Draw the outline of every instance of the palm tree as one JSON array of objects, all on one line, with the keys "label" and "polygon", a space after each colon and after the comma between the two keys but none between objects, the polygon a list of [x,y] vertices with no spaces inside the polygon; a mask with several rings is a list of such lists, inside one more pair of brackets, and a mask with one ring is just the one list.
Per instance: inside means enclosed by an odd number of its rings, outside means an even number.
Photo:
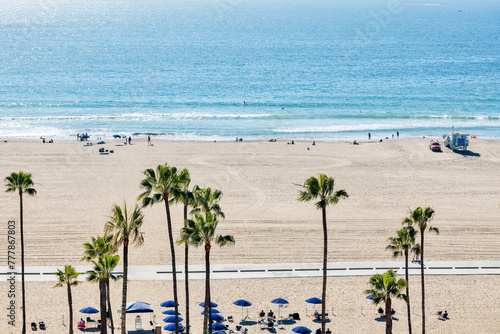
[{"label": "palm tree", "polygon": [[124,203],[123,209],[116,204],[113,206],[111,220],[106,223],[105,228],[106,234],[110,232],[115,232],[112,241],[115,247],[123,245],[123,287],[122,294],[121,317],[121,333],[126,334],[126,314],[128,267],[128,249],[129,243],[138,247],[144,243],[143,233],[139,231],[142,226],[144,217],[137,205],[131,213],[127,211],[126,203]]},{"label": "palm tree", "polygon": [[101,334],[107,334],[106,317],[106,299],[108,303],[108,309],[111,325],[111,332],[114,333],[114,326],[110,299],[109,284],[109,280],[111,279],[115,281],[121,278],[121,275],[117,276],[113,275],[112,272],[118,264],[119,256],[106,254],[99,257],[97,261],[91,261],[93,264],[93,269],[86,272],[88,282],[99,282],[100,294],[101,331]]},{"label": "palm tree", "polygon": [[211,334],[212,332],[212,319],[210,289],[210,252],[212,243],[221,247],[228,245],[234,245],[235,241],[233,236],[229,235],[217,235],[215,234],[218,223],[218,215],[207,211],[204,216],[199,214],[195,214],[194,218],[188,221],[186,226],[182,228],[180,238],[176,243],[188,243],[196,247],[204,244],[205,254],[206,275],[205,288],[204,324],[203,325],[204,331],[206,330],[208,324],[209,332]]},{"label": "palm tree", "polygon": [[[193,191],[189,190],[190,180],[191,182],[190,174],[188,170],[184,168],[179,173],[179,187],[173,189],[172,193],[173,197],[170,202],[182,203],[183,207],[184,227],[188,226],[187,225],[188,213],[188,206],[195,206],[194,189]],[[190,330],[189,301],[189,274],[188,267],[189,263],[188,252],[188,243],[185,243],[185,284],[186,306],[186,334],[189,334]],[[197,185],[193,188],[199,189]]]},{"label": "palm tree", "polygon": [[317,208],[322,210],[323,232],[324,249],[323,260],[323,276],[322,299],[322,327],[321,329],[324,334],[325,332],[326,292],[327,280],[327,260],[328,238],[327,231],[326,208],[329,204],[337,204],[341,198],[347,198],[348,196],[345,190],[334,191],[334,179],[323,174],[319,174],[317,178],[313,176],[307,179],[304,183],[303,188],[305,190],[300,191],[298,199],[300,201],[309,201],[317,199],[320,200],[315,203]]},{"label": "palm tree", "polygon": [[196,185],[193,189],[194,198],[196,207],[191,211],[192,214],[197,213],[204,212],[202,213],[211,212],[225,219],[225,215],[222,211],[218,203],[223,195],[221,190],[216,189],[212,191],[212,189],[208,187],[206,188],[200,188]]},{"label": "palm tree", "polygon": [[408,297],[402,293],[403,288],[407,286],[407,282],[403,279],[396,280],[396,273],[390,268],[385,274],[375,274],[369,279],[368,284],[371,285],[371,289],[367,289],[364,293],[368,295],[372,295],[372,301],[377,305],[384,301],[385,304],[386,334],[392,334],[392,298],[401,299],[408,301]]},{"label": "palm tree", "polygon": [[113,235],[107,233],[107,235],[95,237],[90,237],[92,242],[85,243],[83,244],[84,250],[84,256],[79,261],[91,261],[92,259],[96,259],[100,256],[107,254],[111,254],[111,255],[116,253],[116,249],[113,243],[112,244]]},{"label": "palm tree", "polygon": [[21,245],[21,266],[22,288],[22,313],[23,321],[22,334],[26,334],[26,315],[25,292],[25,281],[24,246],[23,214],[23,192],[30,196],[34,196],[38,192],[33,188],[34,184],[31,178],[32,174],[21,171],[18,173],[13,172],[9,176],[5,177],[4,181],[6,182],[5,186],[7,187],[6,192],[13,192],[17,191],[19,195],[20,201],[20,223]]},{"label": "palm tree", "polygon": [[410,305],[409,285],[408,262],[408,257],[410,252],[418,252],[419,247],[415,245],[415,241],[416,231],[412,226],[406,226],[396,232],[396,237],[392,237],[388,238],[389,244],[385,249],[393,251],[393,257],[396,258],[401,256],[405,256],[405,277],[407,284],[406,290],[406,294],[408,297],[407,308],[408,318],[409,334],[412,333]]},{"label": "palm tree", "polygon": [[424,209],[422,207],[418,207],[409,213],[409,217],[407,217],[403,220],[402,224],[409,226],[416,225],[420,231],[421,240],[420,241],[420,253],[421,275],[422,306],[422,333],[425,334],[425,295],[424,272],[424,233],[427,229],[431,232],[439,233],[439,229],[435,227],[428,225],[432,218],[434,214],[434,210],[432,208],[428,207]]},{"label": "palm tree", "polygon": [[71,286],[75,286],[80,283],[77,279],[80,273],[76,272],[75,268],[69,265],[65,265],[64,271],[57,269],[56,276],[57,274],[59,282],[53,287],[63,287],[65,284],[67,287],[68,300],[69,310],[69,334],[73,334],[73,310],[72,299]]},{"label": "palm tree", "polygon": [[167,164],[162,165],[157,165],[156,172],[152,169],[148,169],[143,172],[146,178],[142,180],[140,185],[145,191],[138,196],[138,200],[142,200],[143,207],[156,204],[163,201],[165,206],[170,247],[171,255],[173,282],[173,289],[175,308],[175,323],[176,333],[178,333],[179,324],[178,319],[178,306],[177,283],[175,252],[170,211],[169,200],[173,194],[179,187],[179,175],[176,167],[172,167]]}]

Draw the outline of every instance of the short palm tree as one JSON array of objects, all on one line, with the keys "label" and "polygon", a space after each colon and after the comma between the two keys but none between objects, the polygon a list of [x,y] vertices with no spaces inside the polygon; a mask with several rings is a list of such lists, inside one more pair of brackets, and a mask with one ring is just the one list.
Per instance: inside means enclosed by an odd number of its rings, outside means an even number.
[{"label": "short palm tree", "polygon": [[415,225],[420,232],[420,249],[421,279],[422,305],[422,333],[425,334],[425,294],[424,271],[424,233],[427,229],[431,232],[439,233],[439,229],[435,227],[428,225],[432,218],[434,214],[434,210],[432,208],[428,207],[424,209],[421,207],[417,207],[416,209],[410,212],[408,217],[403,220],[402,224],[407,226],[411,226]]},{"label": "short palm tree", "polygon": [[327,275],[328,236],[327,231],[326,209],[328,205],[337,203],[342,198],[347,198],[348,196],[345,190],[334,191],[334,179],[323,174],[319,174],[317,178],[313,176],[309,178],[304,182],[303,189],[299,194],[298,201],[309,201],[318,199],[318,202],[315,203],[317,208],[322,210],[323,234],[324,247],[323,258],[323,276],[322,299],[322,332],[325,333],[325,327],[326,297]]},{"label": "short palm tree", "polygon": [[169,200],[172,198],[173,194],[180,186],[179,174],[176,167],[170,166],[167,164],[162,165],[158,165],[156,171],[152,169],[148,169],[143,172],[145,178],[141,181],[140,186],[145,191],[138,196],[138,200],[142,200],[143,207],[156,204],[163,201],[165,206],[171,255],[173,286],[173,291],[175,307],[175,323],[176,333],[178,333],[179,324],[178,317],[178,305],[177,282],[175,251],[172,229],[172,225],[170,211],[170,204]]},{"label": "short palm tree", "polygon": [[123,246],[123,285],[122,294],[121,317],[121,333],[126,334],[126,315],[128,266],[128,250],[129,244],[134,245],[137,247],[141,246],[144,242],[143,233],[139,230],[142,226],[144,217],[137,205],[131,213],[127,209],[126,203],[124,203],[123,209],[116,204],[113,206],[111,220],[106,223],[105,228],[105,232],[108,233],[112,232],[113,234],[112,242],[115,247]]},{"label": "short palm tree", "polygon": [[212,190],[210,187],[204,188],[200,188],[196,185],[193,189],[193,191],[195,202],[195,206],[191,212],[192,214],[197,213],[204,212],[202,213],[211,212],[225,219],[225,215],[222,211],[219,202],[223,195],[221,190],[216,189]]},{"label": "short palm tree", "polygon": [[25,285],[24,242],[23,217],[23,194],[26,194],[30,196],[33,196],[38,192],[33,188],[34,184],[31,177],[33,175],[30,173],[24,173],[22,170],[18,173],[13,172],[9,176],[5,177],[5,186],[7,187],[6,192],[18,192],[20,200],[20,224],[21,246],[21,270],[22,292],[22,317],[23,319],[22,334],[26,334],[26,315],[25,292]]},{"label": "short palm tree", "polygon": [[98,282],[100,289],[100,300],[101,326],[101,334],[107,334],[106,317],[106,299],[111,325],[111,332],[114,333],[114,326],[111,305],[109,287],[109,280],[111,279],[115,281],[122,277],[121,275],[117,276],[113,275],[112,273],[119,261],[119,256],[106,254],[99,257],[97,261],[92,260],[93,266],[92,270],[87,271],[87,281],[92,282]]},{"label": "short palm tree", "polygon": [[53,287],[62,287],[66,284],[67,290],[69,310],[69,334],[73,334],[73,310],[72,299],[71,286],[75,286],[81,282],[77,280],[80,273],[76,272],[75,268],[69,265],[65,265],[64,271],[57,269],[56,274],[58,278],[58,283]]},{"label": "short palm tree", "polygon": [[116,249],[112,241],[114,235],[109,234],[95,238],[96,237],[90,237],[92,242],[85,243],[83,244],[84,250],[84,255],[80,261],[91,261],[92,259],[96,259],[100,256],[107,254],[112,254],[116,253]]},{"label": "short palm tree", "polygon": [[[194,193],[189,188],[191,180],[189,171],[184,168],[179,173],[179,187],[173,189],[171,202],[180,203],[183,205],[184,228],[186,225],[187,227],[188,211],[189,206],[194,207],[195,203]],[[184,269],[185,277],[185,287],[186,309],[185,320],[186,318],[186,334],[190,334],[190,326],[189,289],[189,272],[188,268],[189,264],[189,259],[188,255],[189,248],[188,243],[185,243],[185,255],[184,260],[185,271]],[[198,186],[193,187],[196,189]]]},{"label": "short palm tree", "polygon": [[376,274],[369,278],[368,284],[372,287],[364,291],[364,293],[372,296],[372,301],[377,305],[384,301],[385,304],[386,334],[392,334],[392,298],[407,300],[408,302],[408,297],[401,291],[406,287],[407,283],[404,279],[397,280],[395,272],[390,268],[385,274]]},{"label": "short palm tree", "polygon": [[406,226],[396,232],[396,236],[388,238],[389,244],[385,249],[393,251],[393,257],[396,258],[401,256],[405,256],[405,278],[407,282],[406,293],[408,297],[407,308],[408,318],[409,334],[412,334],[411,318],[409,294],[409,286],[408,261],[409,253],[418,251],[418,246],[415,245],[415,241],[416,231],[412,226]]},{"label": "short palm tree", "polygon": [[180,238],[176,243],[188,243],[196,247],[204,244],[206,272],[205,291],[204,321],[203,325],[204,331],[208,328],[210,334],[212,333],[212,319],[210,289],[210,251],[213,243],[219,246],[234,245],[235,241],[233,236],[229,235],[216,235],[216,229],[218,225],[218,216],[208,211],[205,215],[197,214],[192,219],[188,220],[186,227],[182,228]]}]

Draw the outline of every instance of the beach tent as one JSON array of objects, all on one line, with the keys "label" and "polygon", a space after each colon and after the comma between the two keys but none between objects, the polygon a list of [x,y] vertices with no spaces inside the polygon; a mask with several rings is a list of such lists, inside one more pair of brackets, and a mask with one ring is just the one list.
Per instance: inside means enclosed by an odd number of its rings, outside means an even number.
[{"label": "beach tent", "polygon": [[126,304],[126,313],[152,313],[153,309],[150,304],[143,302],[137,301],[133,301],[135,302],[130,302]]}]

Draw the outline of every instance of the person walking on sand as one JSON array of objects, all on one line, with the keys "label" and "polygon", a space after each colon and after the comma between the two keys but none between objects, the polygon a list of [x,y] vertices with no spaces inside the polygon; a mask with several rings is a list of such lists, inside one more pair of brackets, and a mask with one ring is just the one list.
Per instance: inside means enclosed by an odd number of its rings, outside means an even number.
[{"label": "person walking on sand", "polygon": [[131,143],[131,136],[129,136],[128,140],[129,146]]},{"label": "person walking on sand", "polygon": [[148,145],[151,145],[151,140],[149,134],[148,137]]},{"label": "person walking on sand", "polygon": [[368,138],[370,141],[371,137],[371,133],[368,133]]},{"label": "person walking on sand", "polygon": [[399,131],[397,131],[397,138],[399,138]]}]

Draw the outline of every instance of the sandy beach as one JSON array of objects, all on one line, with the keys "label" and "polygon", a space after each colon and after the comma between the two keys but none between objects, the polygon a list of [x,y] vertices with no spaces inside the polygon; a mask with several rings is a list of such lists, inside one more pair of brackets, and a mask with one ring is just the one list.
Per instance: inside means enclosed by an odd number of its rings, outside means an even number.
[{"label": "sandy beach", "polygon": [[[349,197],[328,209],[329,237],[329,262],[358,261],[388,261],[392,256],[385,249],[387,238],[393,235],[410,209],[420,206],[432,206],[436,212],[432,225],[439,227],[441,235],[426,234],[426,260],[500,260],[498,223],[500,190],[500,141],[471,139],[470,154],[454,153],[444,147],[442,154],[429,151],[429,138],[359,141],[360,145],[339,141],[296,142],[289,146],[286,141],[198,142],[157,140],[153,139],[154,146],[148,146],[145,139],[134,139],[131,145],[124,146],[121,140],[110,140],[103,146],[115,153],[99,155],[98,145],[88,146],[76,141],[57,141],[52,144],[22,139],[1,141],[0,174],[3,178],[12,172],[21,170],[32,173],[38,195],[25,200],[25,253],[27,266],[48,266],[81,265],[82,243],[102,233],[113,203],[132,206],[140,192],[139,183],[144,169],[167,163],[190,171],[193,185],[222,189],[224,195],[220,205],[227,216],[218,229],[220,233],[235,235],[236,246],[212,250],[212,264],[322,262],[321,214],[312,203],[301,203],[296,200],[299,187],[307,177],[322,172],[334,177],[337,189],[345,189]],[[428,276],[427,283],[429,333],[497,333],[500,303],[493,292],[499,284],[499,276]],[[252,301],[251,316],[254,321],[260,308],[269,311],[271,298],[282,297],[291,301],[285,312],[305,314],[305,299],[321,293],[321,278],[277,278],[273,279],[213,280],[212,295],[224,313],[239,319],[242,311],[231,303],[242,298]],[[375,308],[362,294],[369,277],[329,278],[329,307],[335,309],[329,325],[334,333],[380,333],[384,331],[384,323],[376,321]],[[67,300],[65,288],[52,289],[54,282],[27,282],[27,309],[29,322],[44,320],[48,326],[46,333],[66,333],[61,318],[63,313],[67,323]],[[170,265],[170,260],[164,206],[145,208],[145,246],[130,251],[129,265]],[[151,303],[155,307],[157,321],[162,319],[159,303],[172,298],[171,281],[130,281],[128,301],[139,300]],[[74,289],[74,310],[89,306],[98,307],[98,286],[85,282]],[[5,222],[19,219],[19,197],[2,191],[0,195],[0,217]],[[199,330],[202,320],[197,304],[203,300],[203,281],[192,281],[193,328]],[[409,279],[413,287],[412,302],[415,307],[414,328],[419,329],[419,277]],[[395,322],[394,333],[406,332],[406,308],[402,302],[395,302],[399,321]],[[172,212],[174,231],[178,232],[182,224],[182,209],[177,205]],[[120,307],[121,283],[115,283],[111,291],[114,310]],[[452,320],[442,322],[430,314],[446,307]],[[21,333],[7,326],[6,315],[1,312],[0,333]],[[191,264],[203,264],[203,249],[191,251]],[[305,315],[299,324],[315,329],[320,326]],[[7,284],[0,283],[3,309],[7,304]],[[1,241],[0,260],[6,264],[6,242]],[[261,332],[259,325],[248,325],[250,333]],[[291,333],[292,325],[286,325],[277,333]],[[7,228],[0,230],[0,239],[6,240]],[[115,323],[119,323],[119,315],[115,313]],[[179,247],[178,262],[183,258]]]}]

